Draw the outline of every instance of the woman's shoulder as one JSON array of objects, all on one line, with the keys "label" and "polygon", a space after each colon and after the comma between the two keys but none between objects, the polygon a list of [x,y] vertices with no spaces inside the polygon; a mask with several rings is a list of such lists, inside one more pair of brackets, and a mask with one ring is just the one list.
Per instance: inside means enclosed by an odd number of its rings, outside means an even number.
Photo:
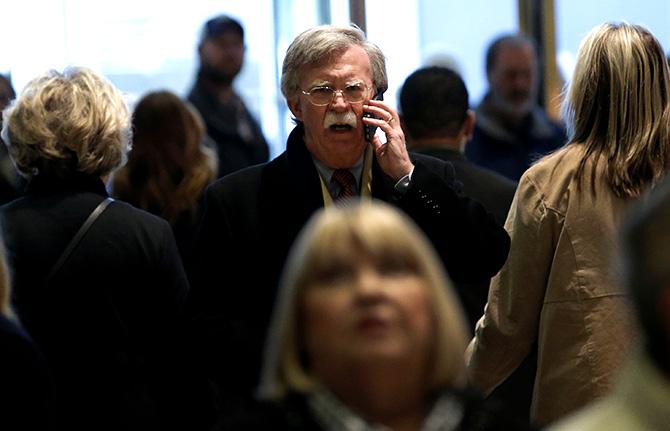
[{"label": "woman's shoulder", "polygon": [[570,144],[540,159],[534,164],[522,175],[517,188],[517,194],[528,197],[532,195],[540,198],[546,205],[560,207],[574,185],[581,162],[584,156],[584,151],[582,145]]},{"label": "woman's shoulder", "polygon": [[539,159],[528,169],[524,175],[537,179],[550,178],[560,175],[568,175],[576,171],[580,163],[584,156],[584,150],[582,146],[577,144],[569,144],[553,152],[546,155]]},{"label": "woman's shoulder", "polygon": [[138,208],[123,200],[117,199],[107,208],[113,212],[115,218],[123,220],[126,223],[134,225],[148,229],[161,231],[166,229],[170,229],[169,223],[162,218],[145,210]]}]

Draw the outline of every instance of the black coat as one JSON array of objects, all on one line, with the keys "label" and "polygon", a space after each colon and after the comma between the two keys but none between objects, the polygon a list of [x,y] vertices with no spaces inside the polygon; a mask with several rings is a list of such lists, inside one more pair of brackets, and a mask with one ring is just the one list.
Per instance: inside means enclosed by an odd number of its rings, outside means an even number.
[{"label": "black coat", "polygon": [[56,398],[57,428],[68,429],[159,429],[162,421],[174,419],[171,414],[176,399],[172,387],[179,386],[183,371],[178,363],[176,336],[180,325],[188,284],[170,227],[164,220],[119,201],[112,203],[100,216],[59,271],[46,283],[45,277],[71,239],[91,212],[107,195],[101,179],[79,174],[67,179],[34,178],[25,196],[0,208],[4,237],[13,274],[15,308],[25,328],[43,351],[54,376]]},{"label": "black coat", "polygon": [[[311,408],[305,395],[297,393],[290,393],[282,401],[274,402],[260,402],[248,407],[246,411],[228,417],[216,430],[221,431],[227,430],[244,431],[258,430],[289,431],[318,431],[324,429]],[[449,427],[443,431],[531,431],[533,428],[522,422],[518,422],[505,411],[500,404],[483,399],[477,392],[470,389],[440,391],[440,397],[448,397],[450,403],[447,411],[443,409],[441,414],[450,416]]]},{"label": "black coat", "polygon": [[[500,225],[504,225],[516,188],[516,183],[499,174],[476,165],[466,160],[462,154],[445,146],[424,146],[412,150],[417,153],[432,156],[450,162],[454,167],[457,180],[460,184],[465,195],[478,201],[492,214]],[[484,306],[487,301],[490,280],[486,279],[475,283],[468,281],[457,284],[457,290],[469,321],[471,330],[473,333],[476,323],[483,314]]]},{"label": "black coat", "polygon": [[269,147],[262,132],[261,127],[236,93],[228,103],[221,103],[213,92],[209,91],[202,82],[197,80],[188,97],[188,101],[192,103],[199,112],[206,126],[208,136],[214,142],[218,157],[218,178],[246,167],[265,162],[269,159]]},{"label": "black coat", "polygon": [[49,430],[49,425],[52,390],[50,377],[46,363],[40,351],[27,334],[15,323],[0,314],[0,416],[3,429],[18,431]]},{"label": "black coat", "polygon": [[[191,310],[202,327],[203,356],[210,360],[209,369],[221,386],[229,388],[240,387],[249,394],[257,382],[265,335],[283,265],[294,240],[312,214],[324,205],[318,172],[303,142],[303,128],[299,125],[291,134],[285,152],[269,163],[240,171],[217,181],[206,190],[204,217],[189,273],[192,285]],[[449,164],[434,158],[417,155],[412,157],[416,166],[410,187],[402,197],[395,193],[393,180],[383,173],[375,160],[372,170],[372,196],[402,209],[421,227],[434,244],[453,280],[475,280],[488,279],[498,271],[505,261],[509,246],[509,237],[478,203],[458,195],[449,185],[453,179],[453,168]]]},{"label": "black coat", "polygon": [[449,162],[454,166],[457,180],[462,183],[464,194],[478,201],[490,212],[494,215],[499,224],[504,225],[509,209],[517,187],[517,183],[493,171],[476,165],[468,160],[459,152],[444,146],[424,146],[412,150],[417,153],[432,156]]},{"label": "black coat", "polygon": [[[455,169],[457,179],[463,184],[463,193],[477,200],[489,211],[493,214],[500,223],[504,224],[516,190],[517,183],[493,171],[476,165],[470,162],[460,153],[446,147],[427,146],[414,149],[419,153],[433,156],[451,162]],[[510,417],[516,417],[520,423],[528,422],[536,367],[537,352],[535,348],[523,362],[521,366],[514,371],[510,377],[493,391],[490,398],[503,406]],[[473,332],[477,321],[481,318],[488,296],[489,280],[479,283],[458,285],[457,289],[470,323],[470,328]]]}]

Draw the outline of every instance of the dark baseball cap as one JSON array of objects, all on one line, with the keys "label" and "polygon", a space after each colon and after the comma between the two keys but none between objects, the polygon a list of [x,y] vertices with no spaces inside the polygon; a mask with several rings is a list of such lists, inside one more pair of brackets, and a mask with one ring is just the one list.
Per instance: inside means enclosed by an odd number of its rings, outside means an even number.
[{"label": "dark baseball cap", "polygon": [[226,32],[230,32],[231,31],[237,33],[244,40],[244,29],[238,20],[226,15],[219,15],[210,19],[204,24],[201,35],[201,42],[208,38],[215,38]]}]

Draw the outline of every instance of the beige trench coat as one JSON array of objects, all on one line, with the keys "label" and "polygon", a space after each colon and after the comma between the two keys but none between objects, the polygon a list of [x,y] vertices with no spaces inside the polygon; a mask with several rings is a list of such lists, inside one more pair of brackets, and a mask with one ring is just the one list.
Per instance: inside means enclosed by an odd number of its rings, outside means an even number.
[{"label": "beige trench coat", "polygon": [[468,372],[473,384],[488,393],[509,376],[531,349],[534,341],[538,340],[538,365],[531,409],[531,418],[537,425],[545,425],[604,395],[609,391],[636,334],[628,299],[617,281],[620,269],[616,262],[619,225],[628,202],[615,196],[605,182],[602,168],[598,170],[592,195],[590,168],[588,164],[579,190],[575,174],[583,153],[583,146],[571,145],[543,159],[529,169],[521,179],[506,222],[506,228],[512,239],[508,260],[491,284],[487,305],[467,352]]}]

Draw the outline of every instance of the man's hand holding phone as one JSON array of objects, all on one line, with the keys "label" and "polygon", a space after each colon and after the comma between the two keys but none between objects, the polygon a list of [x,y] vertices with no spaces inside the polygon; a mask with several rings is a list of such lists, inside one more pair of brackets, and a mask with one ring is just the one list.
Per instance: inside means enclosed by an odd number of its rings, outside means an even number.
[{"label": "man's hand holding phone", "polygon": [[[411,161],[407,152],[404,134],[400,126],[398,114],[384,102],[375,98],[370,100],[367,105],[363,105],[364,113],[362,120],[366,131],[366,139],[372,143],[378,162],[384,172],[396,181],[412,172],[414,166]],[[378,126],[383,131],[386,137],[386,141],[384,144],[379,137],[374,134]]]}]

